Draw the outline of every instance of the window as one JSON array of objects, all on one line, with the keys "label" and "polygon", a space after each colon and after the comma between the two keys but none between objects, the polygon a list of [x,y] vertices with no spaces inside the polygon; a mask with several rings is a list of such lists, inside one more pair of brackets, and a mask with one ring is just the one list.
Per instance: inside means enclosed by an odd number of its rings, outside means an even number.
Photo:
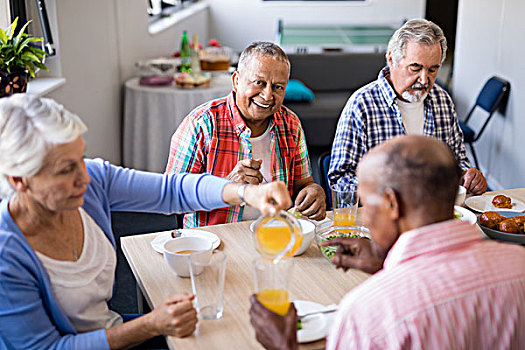
[{"label": "window", "polygon": [[18,17],[18,26],[17,31],[21,29],[23,25],[31,18],[32,22],[28,28],[28,32],[37,37],[43,37],[44,49],[49,57],[55,55],[55,50],[49,20],[47,13],[47,9],[45,0],[28,1],[8,0],[0,0],[0,1],[4,2],[0,16],[0,23],[2,28],[6,28],[11,24],[14,19]]},{"label": "window", "polygon": [[174,13],[181,10],[186,8],[194,3],[198,2],[200,0],[148,0],[148,5],[147,9],[150,19],[150,23],[155,21],[161,18],[169,16]]}]

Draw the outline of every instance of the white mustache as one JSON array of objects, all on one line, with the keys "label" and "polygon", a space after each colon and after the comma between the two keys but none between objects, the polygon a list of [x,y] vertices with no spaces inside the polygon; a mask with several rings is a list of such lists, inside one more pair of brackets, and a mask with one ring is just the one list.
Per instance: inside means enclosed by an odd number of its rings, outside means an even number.
[{"label": "white mustache", "polygon": [[429,86],[429,84],[424,84],[417,83],[413,84],[410,88],[411,89],[423,89],[428,90]]}]

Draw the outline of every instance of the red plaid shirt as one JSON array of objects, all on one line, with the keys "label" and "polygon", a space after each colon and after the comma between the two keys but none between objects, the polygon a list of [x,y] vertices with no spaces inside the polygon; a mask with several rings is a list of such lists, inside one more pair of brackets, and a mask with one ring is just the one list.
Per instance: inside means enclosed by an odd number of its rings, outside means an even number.
[{"label": "red plaid shirt", "polygon": [[[224,178],[231,172],[239,161],[243,159],[252,158],[252,151],[251,144],[248,140],[251,136],[251,131],[246,125],[236,105],[233,91],[228,96],[208,102],[194,109],[184,120],[178,128],[172,138],[169,157],[166,169],[166,173],[208,173]],[[312,175],[304,134],[299,119],[292,111],[283,106],[271,117],[269,129],[271,140],[271,149],[276,151],[271,153],[272,175],[272,181],[285,181],[292,196],[294,181],[302,180]],[[200,212],[184,215],[184,227],[191,227],[213,225],[241,221],[243,208],[238,205],[206,212]]]}]

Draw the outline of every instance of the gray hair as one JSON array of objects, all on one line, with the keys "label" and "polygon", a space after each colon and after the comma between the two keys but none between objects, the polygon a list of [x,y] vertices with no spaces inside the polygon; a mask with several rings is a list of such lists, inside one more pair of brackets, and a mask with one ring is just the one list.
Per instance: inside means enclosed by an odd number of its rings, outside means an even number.
[{"label": "gray hair", "polygon": [[30,177],[36,175],[42,167],[44,159],[48,151],[54,146],[61,144],[72,142],[88,129],[78,116],[68,111],[61,105],[53,100],[28,94],[16,94],[12,96],[0,99],[0,198],[5,198],[14,195],[14,190],[8,180],[8,176],[21,177]]},{"label": "gray hair", "polygon": [[390,51],[394,66],[398,65],[399,61],[405,57],[407,43],[412,42],[425,45],[434,45],[439,43],[441,48],[441,64],[445,60],[447,49],[447,42],[442,30],[439,26],[432,22],[424,19],[412,19],[407,22],[393,34],[388,44],[388,50],[386,56],[388,61],[388,54]]},{"label": "gray hair", "polygon": [[247,68],[247,66],[253,58],[267,57],[271,57],[275,59],[286,63],[290,70],[290,62],[285,52],[277,45],[273,43],[269,42],[254,42],[244,49],[240,56],[238,64],[238,71],[241,71]]}]

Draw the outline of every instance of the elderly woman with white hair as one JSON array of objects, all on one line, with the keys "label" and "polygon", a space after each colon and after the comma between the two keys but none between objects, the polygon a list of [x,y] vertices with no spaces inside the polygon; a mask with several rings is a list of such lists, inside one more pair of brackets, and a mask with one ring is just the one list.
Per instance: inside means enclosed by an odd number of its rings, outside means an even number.
[{"label": "elderly woman with white hair", "polygon": [[170,296],[163,304],[149,313],[125,322],[119,314],[109,309],[108,303],[112,295],[116,262],[115,241],[111,228],[110,210],[146,211],[164,213],[175,213],[212,209],[246,202],[266,213],[291,206],[291,200],[284,184],[279,182],[258,186],[239,185],[208,174],[186,174],[172,175],[148,173],[114,166],[99,159],[84,159],[85,146],[82,134],[87,130],[80,118],[52,100],[19,93],[9,98],[0,99],[0,198],[0,278],[0,348],[14,349],[53,348],[111,349],[128,348],[160,335],[184,337],[192,333],[196,327],[197,319],[191,296],[184,294]]}]

